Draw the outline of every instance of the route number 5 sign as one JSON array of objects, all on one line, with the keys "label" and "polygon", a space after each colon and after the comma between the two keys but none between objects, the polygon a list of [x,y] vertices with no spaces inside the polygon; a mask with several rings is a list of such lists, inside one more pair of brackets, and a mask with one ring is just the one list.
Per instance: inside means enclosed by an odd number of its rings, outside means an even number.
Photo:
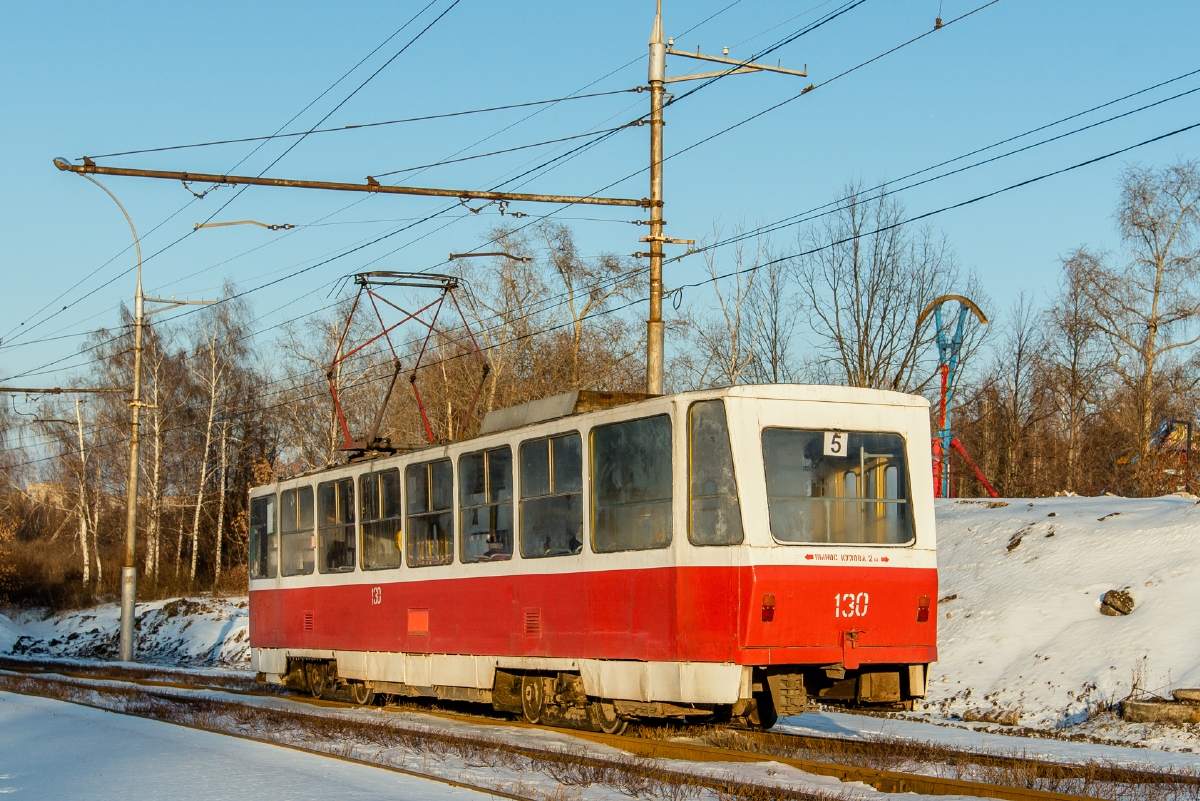
[{"label": "route number 5 sign", "polygon": [[824,456],[844,457],[846,455],[848,435],[844,432],[824,432]]}]

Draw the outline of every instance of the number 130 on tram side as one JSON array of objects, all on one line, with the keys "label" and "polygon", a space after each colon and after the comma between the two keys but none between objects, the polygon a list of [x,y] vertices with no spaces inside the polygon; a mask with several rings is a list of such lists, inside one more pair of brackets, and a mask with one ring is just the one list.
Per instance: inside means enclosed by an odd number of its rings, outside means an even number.
[{"label": "number 130 on tram side", "polygon": [[649,397],[580,391],[490,413],[475,438],[355,462],[255,488],[250,491],[250,637],[253,668],[261,681],[367,704],[382,696],[440,698],[489,704],[531,722],[617,732],[635,719],[684,717],[764,728],[817,702],[902,708],[925,696],[929,664],[936,660],[936,562],[928,402],[913,395],[832,386],[762,385]]}]

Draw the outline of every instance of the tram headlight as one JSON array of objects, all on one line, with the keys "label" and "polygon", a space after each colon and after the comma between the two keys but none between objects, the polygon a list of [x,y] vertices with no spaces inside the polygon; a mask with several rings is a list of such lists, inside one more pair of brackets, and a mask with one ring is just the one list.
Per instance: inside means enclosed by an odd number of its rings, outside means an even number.
[{"label": "tram headlight", "polygon": [[930,610],[930,598],[925,595],[921,595],[918,600],[917,621],[919,623],[924,623],[929,620]]}]

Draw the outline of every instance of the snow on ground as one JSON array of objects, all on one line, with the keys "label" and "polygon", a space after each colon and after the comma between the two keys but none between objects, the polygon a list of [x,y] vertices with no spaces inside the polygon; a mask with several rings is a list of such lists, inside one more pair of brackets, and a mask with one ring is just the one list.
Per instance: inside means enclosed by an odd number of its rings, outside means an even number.
[{"label": "snow on ground", "polygon": [[[1049,734],[1080,735],[1160,748],[1200,751],[1200,728],[1123,723],[1108,709],[1130,694],[1135,679],[1142,690],[1167,695],[1172,688],[1200,686],[1200,591],[1200,505],[1186,496],[1134,499],[1108,497],[938,501],[937,512],[940,580],[939,661],[931,671],[929,701],[916,717],[932,722],[1001,732],[997,725],[961,723],[964,711],[996,708],[1020,712],[1020,726]],[[246,599],[193,598],[139,604],[139,661],[179,666],[248,668]],[[116,654],[118,607],[112,604],[48,617],[29,611],[0,618],[0,653],[110,659]],[[1137,605],[1127,618],[1100,615],[1099,599],[1108,589],[1128,589]],[[940,739],[931,725],[925,739]]]},{"label": "snow on ground", "polygon": [[81,798],[129,801],[170,798],[179,801],[236,797],[293,799],[297,801],[333,798],[382,799],[404,798],[416,801],[488,799],[492,796],[424,779],[331,758],[42,698],[0,693],[0,792],[19,800]]},{"label": "snow on ground", "polygon": [[[1131,693],[1135,681],[1142,690],[1169,696],[1169,689],[1200,686],[1200,619],[1196,615],[1200,574],[1200,506],[1194,498],[1177,496],[1143,499],[1106,496],[989,501],[943,500],[937,506],[939,562],[939,663],[932,668],[928,711],[940,719],[950,718],[977,707],[1020,711],[1020,726],[1075,731],[1112,739],[1171,747],[1200,747],[1200,729],[1123,724],[1102,711]],[[1112,617],[1100,615],[1100,597],[1109,589],[1128,589],[1137,604],[1131,615]]]},{"label": "snow on ground", "polygon": [[1004,755],[1015,755],[1061,763],[1101,762],[1138,768],[1151,768],[1167,772],[1174,770],[1200,773],[1200,754],[1097,743],[1083,740],[1071,741],[996,733],[959,726],[940,725],[922,720],[827,711],[781,718],[773,731],[812,736],[822,736],[863,740],[898,739]]},{"label": "snow on ground", "polygon": [[[138,603],[135,609],[138,620],[137,659],[155,665],[249,668],[248,599],[242,598],[186,598]],[[35,610],[15,613],[11,620],[0,615],[0,652],[21,655],[113,660],[118,654],[119,604],[106,604],[98,607],[47,616]]]},{"label": "snow on ground", "polygon": [[[29,798],[92,797],[137,801],[142,798],[226,798],[232,786],[245,797],[312,798],[344,796],[369,799],[382,796],[377,787],[405,799],[476,798],[477,793],[404,776],[391,784],[375,775],[384,771],[313,755],[310,760],[295,760],[296,751],[62,702],[0,692],[0,794],[24,791]],[[628,801],[632,788],[608,784],[594,775],[581,782],[563,781],[554,768],[541,768],[526,759],[505,760],[480,753],[465,759],[425,743],[420,748],[356,746],[328,734],[289,727],[271,734],[287,745],[374,761],[404,770],[547,801]],[[330,718],[372,722],[410,732],[439,732],[518,744],[585,757],[628,758],[627,754],[605,745],[581,741],[568,734],[532,727],[518,729],[379,708],[318,709],[284,697],[259,697],[252,704]],[[883,801],[895,797],[863,784],[805,772],[777,762],[704,763],[659,758],[656,768],[819,793],[841,801]],[[218,690],[170,690],[176,696],[246,701]],[[115,792],[70,792],[105,780],[119,776]],[[96,696],[83,702],[120,709],[123,700]],[[698,801],[719,801],[718,794],[704,789],[694,796]],[[142,783],[131,777],[151,764],[153,774]],[[938,796],[939,801],[973,801],[964,796]],[[23,757],[40,746],[42,751],[28,765]],[[281,768],[290,771],[284,781],[274,781]],[[56,757],[59,748],[70,751],[67,760]],[[315,787],[306,785],[314,775],[322,781]],[[911,792],[905,799],[932,799]],[[264,733],[246,728],[244,732],[258,738]],[[295,793],[293,782],[307,791]],[[123,682],[109,681],[104,685],[121,686]],[[230,764],[227,754],[239,757]]]}]

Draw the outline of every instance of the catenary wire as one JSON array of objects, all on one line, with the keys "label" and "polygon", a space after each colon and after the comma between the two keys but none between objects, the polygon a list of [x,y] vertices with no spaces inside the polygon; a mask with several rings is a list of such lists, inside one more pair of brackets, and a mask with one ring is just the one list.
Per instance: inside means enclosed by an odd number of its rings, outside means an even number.
[{"label": "catenary wire", "polygon": [[[1200,128],[1200,121],[1116,150],[979,195],[898,221],[858,235],[869,237],[953,210],[965,207],[1044,180],[1095,164],[1142,147]],[[726,278],[754,272],[764,267],[824,250],[852,241],[856,237],[852,236],[806,250],[775,258],[741,270],[734,270],[700,281],[683,285],[679,288],[694,288]],[[537,335],[547,333],[572,325],[576,321],[572,320],[517,336],[498,344],[503,345],[516,343]],[[615,313],[648,301],[639,298],[617,306],[599,310],[583,318],[590,319]],[[322,392],[299,398],[293,398],[282,403],[261,408],[241,409],[234,412],[269,411],[297,401],[321,397]],[[51,454],[14,465],[17,468],[59,457]],[[451,356],[430,363],[425,367],[434,367],[463,357]],[[93,445],[93,449],[121,444],[124,440],[113,440],[98,446]],[[179,426],[167,430],[179,430],[201,424],[198,422]],[[8,447],[5,451],[17,450]],[[374,379],[368,379],[354,386]]]},{"label": "catenary wire", "polygon": [[[436,0],[432,0],[428,5],[405,23],[304,107],[278,129],[277,133],[292,123],[348,77],[372,56],[403,31]],[[21,327],[84,283],[106,266],[131,249],[132,245],[128,245],[113,257],[63,292],[16,327]],[[28,329],[31,330],[64,312],[101,289],[105,288],[130,272],[132,267],[123,271],[91,292],[82,296]],[[150,230],[145,236],[148,236],[200,199],[193,197],[182,207]],[[192,232],[188,233],[142,260],[144,264],[187,238]],[[261,142],[229,169],[230,173],[255,154],[266,142]],[[11,330],[5,337],[11,335]]]},{"label": "catenary wire", "polygon": [[326,128],[315,128],[311,130],[203,142],[197,143],[132,150],[85,157],[93,160],[98,159],[195,148],[264,141],[286,138],[302,137],[310,135],[341,132],[410,123],[443,119],[552,104],[584,99],[622,94],[639,91],[639,88],[634,88],[577,95],[570,95],[558,98],[436,114]]},{"label": "catenary wire", "polygon": [[[449,205],[447,208],[428,216],[417,222],[388,233],[371,241],[329,259],[310,266],[282,278],[239,293],[229,298],[222,299],[222,302],[236,298],[268,287],[295,276],[316,268],[337,259],[358,251],[373,244],[396,234],[412,228],[424,221],[431,219],[454,207]],[[793,41],[816,27],[829,21],[834,17],[830,15],[839,15],[848,11],[866,1],[864,0],[856,0],[846,4],[815,23],[806,26],[800,30],[791,34],[779,43],[762,52],[770,52],[785,43]],[[534,168],[505,182],[505,184],[510,183],[534,172],[537,170],[565,159],[573,157],[580,151],[594,146],[610,136],[612,134],[603,134],[597,139],[580,146]],[[890,50],[839,74],[821,84],[825,85],[866,65],[873,62],[922,38],[930,32],[927,32],[895,47]],[[791,101],[787,100],[777,105],[760,112],[752,117],[714,134],[699,142],[695,143],[684,150],[667,157],[664,161],[675,156],[713,139],[730,130],[749,121]],[[992,2],[986,4],[957,18],[953,19],[946,23],[947,26],[973,14],[982,9],[999,1],[1000,0],[992,0]],[[616,181],[601,189],[597,190],[592,194],[597,194],[605,189],[609,188],[640,173],[645,171],[646,167]],[[574,204],[566,204],[561,208],[544,216],[545,217],[551,216],[569,207]],[[703,84],[703,86],[696,88],[698,89],[708,85],[723,76],[717,76],[717,78],[711,79]],[[43,367],[59,363],[66,360],[65,358],[57,360],[49,365],[43,365]],[[610,73],[610,75],[635,62],[631,62],[626,65],[617,69]],[[178,316],[184,316],[191,312],[185,312]],[[691,30],[699,26],[692,26],[694,27],[680,36],[684,35]],[[15,377],[23,377],[29,374],[23,374]],[[227,205],[235,198],[232,198],[225,204]],[[523,228],[532,223],[530,223],[520,227]],[[695,90],[692,91],[687,94],[692,94]]]},{"label": "catenary wire", "polygon": [[[303,109],[283,126],[278,130],[280,130],[293,122],[303,113],[309,109],[313,105],[322,97],[343,81],[350,74],[355,70],[371,56],[385,45],[392,39],[407,27],[412,22],[412,18],[408,22],[390,36],[382,43],[378,46],[362,60],[357,64],[349,71],[336,81],[316,98],[312,101]],[[566,100],[573,99],[578,96],[579,97],[587,97],[596,96],[600,94],[606,94],[619,93],[631,91],[637,91],[635,90],[619,90],[618,92],[602,93],[593,93],[589,95],[579,95],[579,93],[590,87],[627,68],[635,63],[641,59],[640,55],[639,57],[635,58],[619,67],[609,72],[597,79],[582,87],[578,90],[562,99],[562,100]],[[724,13],[735,6],[739,4],[742,0],[734,0],[734,2],[730,3],[724,7],[703,20],[693,25],[684,31],[680,36],[686,35],[691,32],[702,26],[716,17]],[[493,134],[478,141],[464,150],[470,149],[470,147],[474,147],[503,132],[530,119],[545,110],[545,107],[532,114],[505,127]],[[337,212],[335,212],[331,215],[327,215],[324,219],[328,219],[329,216],[333,216],[357,204],[366,200],[366,198],[362,198],[350,204]],[[122,277],[130,271],[126,270],[116,277],[98,288],[99,289],[106,287],[116,280],[120,277]],[[247,158],[259,149],[266,142],[263,142],[256,147],[246,158]],[[193,198],[184,207],[180,209],[180,212],[185,208],[195,202],[196,198]],[[158,251],[143,261],[148,261],[155,256],[163,251]],[[545,101],[548,105],[552,105],[563,101]],[[63,293],[63,295],[61,295],[53,301],[50,302],[47,306],[51,305],[67,293]],[[86,331],[78,336],[85,336],[89,334]],[[171,244],[167,246],[169,248],[181,240],[177,240],[176,242]],[[72,306],[84,298],[80,298],[80,299],[71,304]],[[128,247],[121,251],[121,253],[127,252]],[[457,155],[463,152],[463,150],[461,150],[457,153],[452,155]],[[245,159],[244,157],[243,160],[239,162],[239,166]],[[236,169],[237,164],[231,169]],[[156,228],[151,230],[156,230],[159,226],[156,226]],[[64,309],[60,311],[66,311],[65,307]],[[112,258],[117,258],[117,255]],[[89,274],[88,278],[92,277]],[[172,215],[172,219],[175,215]],[[278,239],[273,241],[279,241]],[[424,10],[422,8],[422,13]],[[176,212],[177,215],[179,212]],[[168,248],[164,248],[164,250]],[[110,258],[110,262],[112,261]],[[161,225],[162,223],[158,224]]]}]

